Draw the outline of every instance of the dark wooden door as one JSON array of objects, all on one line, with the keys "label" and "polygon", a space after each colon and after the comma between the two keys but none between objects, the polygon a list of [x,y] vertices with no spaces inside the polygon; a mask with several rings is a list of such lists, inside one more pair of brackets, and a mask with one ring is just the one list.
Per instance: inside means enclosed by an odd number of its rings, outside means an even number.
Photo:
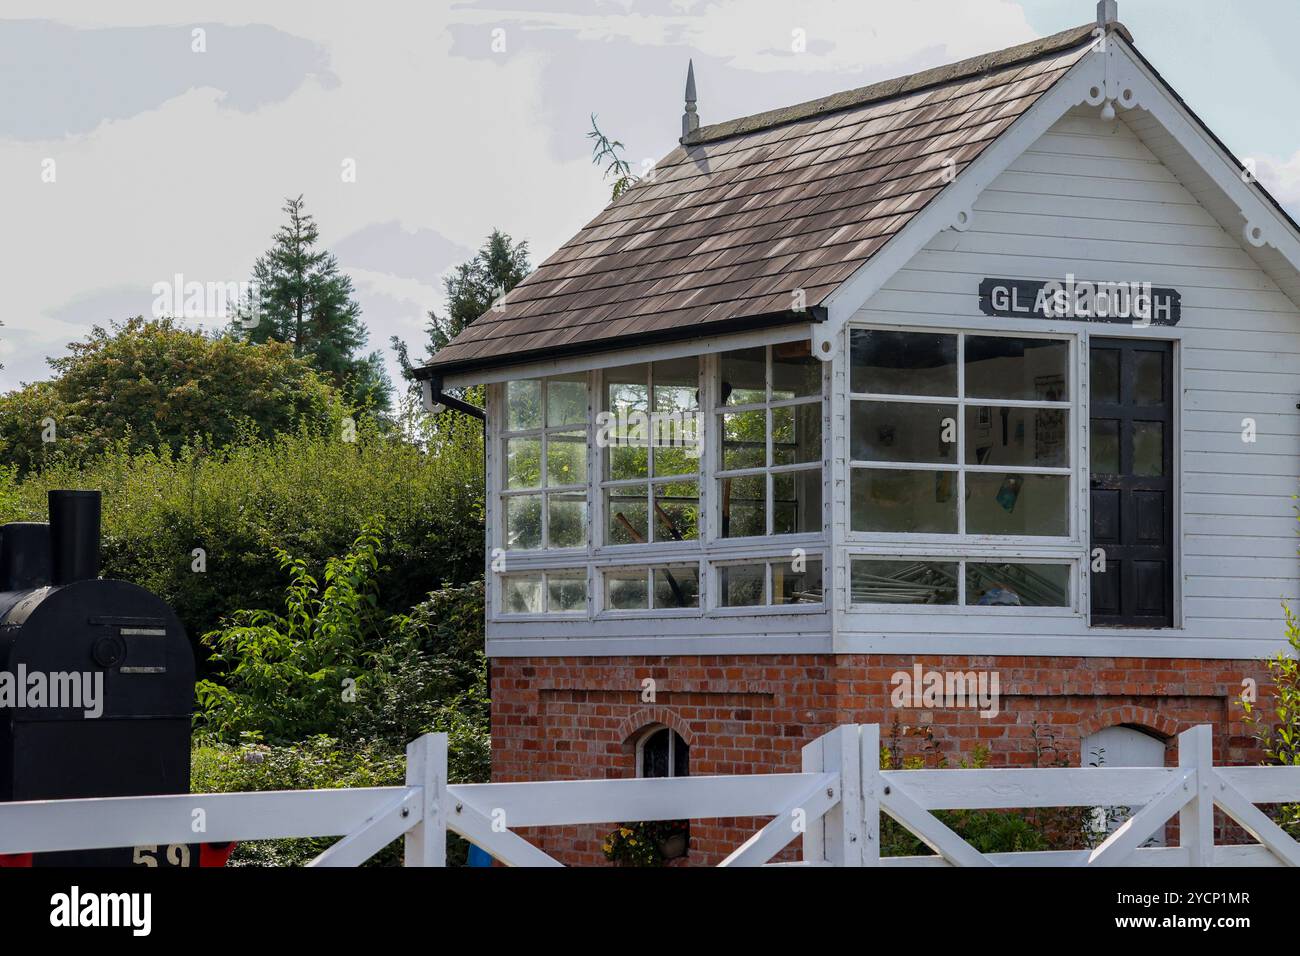
[{"label": "dark wooden door", "polygon": [[1170,343],[1114,339],[1092,339],[1090,350],[1090,410],[1089,439],[1091,523],[1090,551],[1103,550],[1105,571],[1099,571],[1094,557],[1091,578],[1091,623],[1096,626],[1169,627],[1173,625],[1173,591],[1172,530],[1175,481],[1173,451],[1172,349]]}]

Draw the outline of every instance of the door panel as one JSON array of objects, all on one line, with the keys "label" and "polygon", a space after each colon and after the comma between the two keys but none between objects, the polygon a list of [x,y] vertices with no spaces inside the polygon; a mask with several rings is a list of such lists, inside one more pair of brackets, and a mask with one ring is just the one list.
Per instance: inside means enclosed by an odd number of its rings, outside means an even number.
[{"label": "door panel", "polygon": [[1093,339],[1090,350],[1091,383],[1090,392],[1090,549],[1101,548],[1105,554],[1105,571],[1092,571],[1091,623],[1095,626],[1165,627],[1173,626],[1172,513],[1174,494],[1173,439],[1172,344],[1141,340]]}]

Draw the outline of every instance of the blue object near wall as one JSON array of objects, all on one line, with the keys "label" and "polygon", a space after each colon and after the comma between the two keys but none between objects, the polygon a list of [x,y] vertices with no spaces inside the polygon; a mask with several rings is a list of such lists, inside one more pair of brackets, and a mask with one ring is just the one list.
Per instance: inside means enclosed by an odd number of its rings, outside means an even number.
[{"label": "blue object near wall", "polygon": [[492,856],[482,849],[471,843],[468,852],[468,866],[473,867],[488,867],[492,866],[494,861]]}]

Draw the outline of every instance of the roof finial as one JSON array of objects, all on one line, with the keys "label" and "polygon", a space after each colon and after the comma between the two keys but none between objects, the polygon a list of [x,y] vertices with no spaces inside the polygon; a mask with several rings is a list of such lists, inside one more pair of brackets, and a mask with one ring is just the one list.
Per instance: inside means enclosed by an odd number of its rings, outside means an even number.
[{"label": "roof finial", "polygon": [[682,118],[682,133],[683,139],[699,128],[699,119],[697,111],[697,105],[695,81],[693,71],[693,59],[688,64],[688,72],[685,91],[685,111]]},{"label": "roof finial", "polygon": [[1118,4],[1117,0],[1099,0],[1097,7],[1097,21],[1099,26],[1104,27],[1109,24],[1118,22]]}]

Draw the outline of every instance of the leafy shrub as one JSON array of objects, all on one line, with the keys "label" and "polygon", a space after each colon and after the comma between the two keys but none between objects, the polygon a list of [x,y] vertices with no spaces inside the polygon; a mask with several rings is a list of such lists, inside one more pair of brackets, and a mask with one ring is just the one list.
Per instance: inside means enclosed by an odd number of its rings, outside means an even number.
[{"label": "leafy shrub", "polygon": [[[131,451],[166,449],[174,453],[200,436],[217,448],[250,434],[265,438],[307,424],[319,427],[338,414],[339,396],[305,359],[296,358],[290,346],[277,342],[254,346],[228,337],[213,337],[180,326],[171,318],[148,320],[138,317],[106,328],[95,326],[85,341],[69,343],[68,354],[48,361],[57,376],[49,381],[26,385],[0,398],[0,442],[8,460],[24,473],[54,461],[84,462],[122,444]],[[44,441],[46,418],[54,420],[55,442]]]},{"label": "leafy shrub", "polygon": [[[46,491],[55,488],[100,488],[104,494],[103,568],[106,576],[129,580],[158,594],[175,609],[193,638],[212,630],[234,609],[279,607],[281,571],[275,549],[298,555],[312,574],[321,574],[329,557],[345,552],[362,524],[374,514],[385,514],[384,565],[378,571],[380,610],[392,614],[408,611],[432,590],[477,580],[483,573],[482,431],[450,430],[428,449],[385,435],[363,420],[352,443],[341,439],[341,432],[301,431],[213,451],[191,445],[176,451],[133,453],[121,446],[82,466],[60,461],[18,482],[12,470],[0,473],[0,521],[46,520]],[[194,571],[196,547],[205,551],[205,571]]]},{"label": "leafy shrub", "polygon": [[[1285,632],[1291,652],[1281,652],[1263,662],[1273,684],[1274,699],[1270,711],[1259,705],[1249,694],[1243,694],[1240,700],[1248,723],[1269,764],[1300,767],[1300,621],[1289,605],[1284,604]],[[1294,837],[1300,840],[1300,803],[1282,805],[1276,810],[1277,822]]]},{"label": "leafy shrub", "polygon": [[[208,739],[199,741],[192,752],[191,790],[195,793],[240,792],[276,790],[392,786],[405,783],[405,755],[384,744],[366,742],[346,746],[335,738],[321,735],[289,746],[271,746],[250,740],[238,745]],[[229,862],[230,866],[304,866],[335,842],[334,838],[253,841],[239,844]],[[402,864],[402,841],[398,839],[368,861],[366,866],[394,866]],[[464,865],[468,844],[451,834],[448,843],[448,864]]]},{"label": "leafy shrub", "polygon": [[[1104,808],[1101,821],[1090,807],[977,810],[938,810],[933,815],[981,853],[1021,852],[1082,849],[1094,846],[1106,835],[1108,825],[1129,808]],[[896,719],[891,730],[889,745],[881,748],[881,770],[893,770],[949,767],[948,759],[939,748],[929,725],[904,729]],[[881,813],[881,856],[915,856],[932,855],[933,851],[917,837],[890,816]],[[1035,724],[1033,731],[1035,746],[1034,766],[1068,767],[1068,761],[1060,752],[1050,731],[1043,731]],[[980,769],[987,765],[989,749],[979,744],[968,757],[959,760],[958,767]],[[917,751],[907,755],[905,739],[910,734],[920,741]]]}]

